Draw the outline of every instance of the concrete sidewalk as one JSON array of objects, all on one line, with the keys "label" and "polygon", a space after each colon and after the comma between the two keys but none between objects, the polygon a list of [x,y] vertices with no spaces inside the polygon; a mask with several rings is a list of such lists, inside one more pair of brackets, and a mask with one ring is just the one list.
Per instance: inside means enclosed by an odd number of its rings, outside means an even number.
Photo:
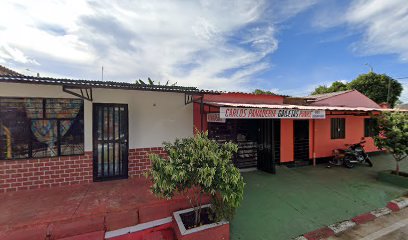
[{"label": "concrete sidewalk", "polygon": [[352,240],[356,239],[367,240],[395,240],[408,239],[408,207],[398,212],[394,212],[389,215],[383,216],[365,224],[359,225],[352,229],[336,237],[328,238],[331,240]]},{"label": "concrete sidewalk", "polygon": [[[391,200],[400,196],[408,190],[381,182],[376,180],[376,173],[381,170],[394,169],[395,163],[390,155],[379,155],[373,158],[374,167],[359,166],[353,169],[348,169],[340,167],[326,168],[326,164],[315,167],[311,166],[290,169],[281,165],[277,170],[277,174],[273,175],[259,171],[243,173],[246,184],[244,199],[231,225],[231,235],[233,240],[246,239],[272,239],[276,240],[283,239],[289,239],[333,223],[339,222],[384,206]],[[408,165],[406,161],[402,165],[402,170],[408,170]]]}]

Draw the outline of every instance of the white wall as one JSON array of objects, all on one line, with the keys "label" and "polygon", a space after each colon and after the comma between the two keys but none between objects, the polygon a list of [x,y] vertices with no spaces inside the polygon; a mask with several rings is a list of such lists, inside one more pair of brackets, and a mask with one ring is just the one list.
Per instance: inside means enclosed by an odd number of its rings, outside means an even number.
[{"label": "white wall", "polygon": [[[129,118],[129,148],[133,148],[156,147],[161,146],[163,141],[171,141],[175,139],[193,135],[193,104],[184,105],[184,94],[180,93],[172,93],[110,89],[101,89],[95,88],[93,91],[93,103],[117,103],[128,104]],[[0,97],[24,97],[75,98],[75,97],[62,91],[62,86],[55,86],[34,84],[0,83]],[[86,151],[92,151],[92,103],[84,99],[85,139],[85,147]]]}]

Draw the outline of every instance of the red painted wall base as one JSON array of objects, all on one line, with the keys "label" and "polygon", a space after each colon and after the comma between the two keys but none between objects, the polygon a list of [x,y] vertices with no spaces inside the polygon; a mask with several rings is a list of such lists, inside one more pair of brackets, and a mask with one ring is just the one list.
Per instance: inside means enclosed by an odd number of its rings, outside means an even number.
[{"label": "red painted wall base", "polygon": [[230,238],[230,225],[226,224],[207,229],[197,232],[185,235],[181,235],[180,231],[177,224],[173,218],[173,230],[175,231],[177,239],[180,240],[209,240],[207,239],[216,240],[229,240]]},{"label": "red painted wall base", "polygon": [[175,240],[176,238],[174,232],[172,228],[172,224],[171,222],[169,223],[152,228],[137,232],[120,236],[107,239],[108,240],[157,240]]}]

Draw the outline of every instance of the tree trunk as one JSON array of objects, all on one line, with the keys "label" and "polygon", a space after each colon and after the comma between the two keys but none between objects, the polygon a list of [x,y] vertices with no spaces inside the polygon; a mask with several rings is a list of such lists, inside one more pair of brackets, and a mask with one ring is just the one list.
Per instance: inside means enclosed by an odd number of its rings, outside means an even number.
[{"label": "tree trunk", "polygon": [[400,170],[399,161],[396,161],[396,168],[395,172],[398,177]]},{"label": "tree trunk", "polygon": [[199,207],[195,207],[194,209],[195,215],[195,227],[198,227],[200,220],[200,218]]},{"label": "tree trunk", "polygon": [[199,193],[196,193],[194,198],[195,200],[195,205],[194,209],[195,213],[195,223],[196,227],[198,227],[201,221],[201,191],[197,192]]}]

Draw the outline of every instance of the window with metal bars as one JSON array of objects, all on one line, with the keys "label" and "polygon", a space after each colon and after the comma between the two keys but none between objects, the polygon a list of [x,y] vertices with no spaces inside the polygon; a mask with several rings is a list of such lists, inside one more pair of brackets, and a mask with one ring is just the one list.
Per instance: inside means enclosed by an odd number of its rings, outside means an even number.
[{"label": "window with metal bars", "polygon": [[377,125],[377,120],[374,118],[365,118],[364,121],[364,136],[367,137],[372,137],[377,135],[378,134]]},{"label": "window with metal bars", "polygon": [[79,155],[84,153],[84,134],[83,99],[32,98],[16,98],[0,97],[0,160],[51,157],[60,156]]},{"label": "window with metal bars", "polygon": [[344,139],[345,137],[345,118],[332,118],[331,121],[331,139]]}]

